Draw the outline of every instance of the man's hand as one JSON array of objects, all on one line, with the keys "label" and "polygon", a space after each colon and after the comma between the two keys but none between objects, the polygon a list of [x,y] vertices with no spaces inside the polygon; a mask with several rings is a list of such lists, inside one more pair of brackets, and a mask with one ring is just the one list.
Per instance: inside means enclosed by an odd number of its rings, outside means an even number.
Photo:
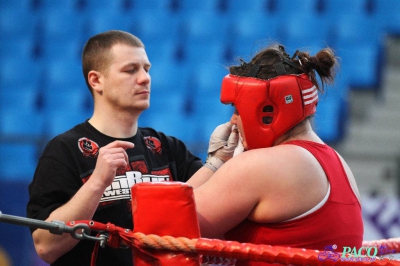
[{"label": "man's hand", "polygon": [[105,146],[100,148],[96,164],[92,177],[94,176],[104,187],[108,187],[113,181],[115,177],[117,170],[121,168],[124,170],[129,162],[127,153],[125,149],[134,148],[134,144],[130,142],[117,140]]},{"label": "man's hand", "polygon": [[238,144],[238,140],[239,138],[237,129],[235,125],[233,125],[229,122],[223,124],[218,126],[211,135],[209,143],[208,156],[206,161],[205,166],[209,168],[215,172],[222,164],[228,160],[233,157],[234,150]]}]

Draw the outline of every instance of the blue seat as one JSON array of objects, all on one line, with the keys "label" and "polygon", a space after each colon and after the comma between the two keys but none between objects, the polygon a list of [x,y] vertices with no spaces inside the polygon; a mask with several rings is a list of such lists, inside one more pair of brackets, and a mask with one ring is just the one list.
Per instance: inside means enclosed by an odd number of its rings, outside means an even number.
[{"label": "blue seat", "polygon": [[339,16],[331,26],[332,28],[331,32],[333,41],[332,40],[333,45],[357,44],[359,43],[377,45],[382,45],[385,37],[384,32],[382,32],[377,21],[371,16],[364,14],[360,14],[356,15],[352,14]]},{"label": "blue seat", "polygon": [[34,37],[37,32],[37,17],[34,12],[33,12],[28,9],[5,8],[0,10],[0,33],[2,37],[2,40],[6,40],[9,37],[21,36]]},{"label": "blue seat", "polygon": [[150,40],[145,39],[141,39],[144,43],[146,52],[149,59],[152,64],[152,69],[154,69],[154,66],[160,63],[162,64],[167,63],[172,63],[172,64],[178,60],[179,43],[176,39],[172,38],[168,38],[161,42]]},{"label": "blue seat", "polygon": [[338,55],[341,59],[341,72],[348,77],[349,83],[353,89],[378,89],[381,87],[382,63],[382,58],[381,51],[375,47],[368,45],[359,44],[351,46],[349,45],[345,47],[338,47],[336,50]]},{"label": "blue seat", "polygon": [[73,11],[77,11],[81,8],[80,3],[83,1],[79,0],[58,1],[48,0],[41,0],[36,2],[38,2],[37,8],[36,6],[37,12],[38,12],[42,15],[47,13],[49,14],[54,12],[65,11],[63,12],[68,11],[68,12]]},{"label": "blue seat", "polygon": [[9,9],[9,8],[16,9],[24,9],[29,10],[33,8],[33,4],[32,0],[15,0],[11,1],[7,0],[0,0],[0,10]]},{"label": "blue seat", "polygon": [[27,84],[38,86],[41,80],[42,74],[42,66],[38,62],[31,58],[25,57],[12,56],[10,57],[0,59],[0,87],[11,87],[24,86]]},{"label": "blue seat", "polygon": [[80,61],[83,48],[84,44],[81,39],[76,38],[65,38],[67,39],[49,40],[41,45],[41,59],[45,63],[52,60],[65,60],[67,61],[72,60],[76,60]]},{"label": "blue seat", "polygon": [[150,127],[155,129],[155,130],[163,132],[168,135],[176,137],[183,141],[186,145],[187,144],[198,141],[196,129],[194,125],[196,121],[191,120],[186,114],[182,113],[172,114],[167,111],[167,109],[163,112],[145,114],[148,110],[143,113],[144,116],[139,119],[139,127]]},{"label": "blue seat", "polygon": [[369,0],[354,0],[350,1],[346,0],[325,0],[321,2],[322,6],[322,14],[329,19],[333,21],[339,18],[340,16],[345,15],[364,15],[369,12],[368,11],[367,6],[367,1]]},{"label": "blue seat", "polygon": [[207,58],[208,61],[211,60],[220,64],[226,61],[227,44],[229,44],[229,38],[232,33],[231,31],[230,25],[226,17],[219,15],[215,12],[211,11],[204,11],[195,10],[185,13],[181,18],[181,34],[180,39],[183,46],[183,60],[186,62],[192,62],[195,64],[202,62]]},{"label": "blue seat", "polygon": [[400,35],[400,19],[399,14],[400,6],[400,2],[396,0],[373,0],[372,14],[373,20],[377,22],[381,30],[386,33],[392,35]]},{"label": "blue seat", "polygon": [[344,99],[335,98],[327,97],[328,98],[321,97],[318,106],[317,111],[314,122],[316,131],[323,141],[327,143],[332,144],[336,143],[340,141],[344,138],[347,131],[348,109],[346,109],[347,105],[343,103]]},{"label": "blue seat", "polygon": [[36,140],[42,136],[44,127],[44,117],[40,112],[36,111],[21,109],[17,110],[13,109],[8,109],[6,110],[1,110],[0,113],[1,122],[0,127],[0,135],[7,139],[22,140]]},{"label": "blue seat", "polygon": [[187,101],[191,103],[190,118],[197,122],[196,128],[198,140],[200,142],[208,142],[211,133],[217,125],[224,123],[230,120],[233,113],[233,109],[231,105],[225,105],[220,102],[220,94],[222,79],[230,72],[221,65],[213,65],[205,66],[208,64],[202,63],[197,70],[193,84],[190,88],[191,92]]},{"label": "blue seat", "polygon": [[227,10],[229,14],[234,15],[234,20],[238,19],[238,18],[243,15],[240,14],[253,14],[255,15],[262,14],[264,15],[269,12],[269,1],[267,0],[256,0],[252,1],[234,0],[230,0],[228,1],[227,2]]},{"label": "blue seat", "polygon": [[349,111],[350,86],[343,70],[341,70],[335,77],[334,83],[331,85],[327,85],[323,94],[319,93],[319,100],[316,113],[314,116],[314,121],[315,129],[318,134],[325,142],[334,144],[340,142],[345,138],[347,133],[350,114]]},{"label": "blue seat", "polygon": [[85,17],[78,11],[72,8],[56,8],[56,6],[54,10],[48,11],[42,11],[39,19],[40,33],[38,33],[40,37],[43,42],[60,40],[77,39],[82,41],[84,31],[85,21]]},{"label": "blue seat", "polygon": [[333,33],[334,40],[332,45],[341,59],[341,68],[343,73],[348,76],[349,82],[353,88],[368,88],[379,89],[381,82],[381,77],[382,73],[381,66],[384,61],[383,53],[384,51],[384,35],[379,30],[378,26],[371,16],[365,15],[360,15],[357,17],[350,15],[347,16],[343,15],[337,21]]},{"label": "blue seat", "polygon": [[223,123],[229,121],[234,111],[233,105],[227,105],[220,102],[219,93],[220,89],[216,89],[216,93],[212,94],[213,95],[207,94],[197,96],[193,99],[194,111],[192,117],[201,118],[200,120],[196,119],[199,123],[208,122],[210,117],[213,123]]},{"label": "blue seat", "polygon": [[51,90],[55,90],[62,91],[69,90],[72,88],[82,88],[86,87],[82,71],[82,68],[80,60],[73,59],[69,60],[65,60],[65,58],[56,58],[50,60],[46,62],[44,72],[45,73],[44,80],[44,90],[50,91]]},{"label": "blue seat", "polygon": [[209,139],[211,134],[218,125],[228,122],[230,120],[234,110],[231,105],[225,105],[220,102],[219,97],[219,92],[211,95],[203,95],[203,97],[199,96],[193,99],[194,110],[192,114],[190,114],[190,119],[197,122],[194,126],[196,130],[196,137],[199,144],[203,143],[205,147],[204,151],[206,151],[208,144]]},{"label": "blue seat", "polygon": [[32,143],[6,143],[2,142],[0,145],[1,154],[0,152],[0,180],[5,181],[15,180],[24,181],[32,179],[36,166],[39,157],[38,150],[36,144]]},{"label": "blue seat", "polygon": [[149,72],[151,76],[151,87],[152,95],[162,93],[160,94],[171,93],[177,93],[184,94],[186,86],[188,86],[189,79],[188,81],[189,76],[186,70],[181,65],[176,62],[172,61],[158,61],[156,57],[154,62]]},{"label": "blue seat", "polygon": [[111,13],[122,13],[124,10],[124,0],[115,0],[111,1],[107,0],[83,0],[83,4],[82,5],[85,12],[94,12],[92,13],[108,11]]},{"label": "blue seat", "polygon": [[226,16],[218,13],[214,11],[204,11],[195,9],[197,10],[191,10],[182,14],[180,18],[181,28],[181,39],[190,42],[201,42],[206,43],[210,41],[221,41],[225,40],[230,37],[231,33],[230,22]]},{"label": "blue seat", "polygon": [[154,10],[141,10],[143,11],[134,10],[127,15],[130,17],[130,24],[131,32],[139,37],[145,44],[150,42],[163,43],[170,40],[177,40],[180,34],[179,21],[179,17],[174,13],[169,12],[165,10],[159,9]]},{"label": "blue seat", "polygon": [[207,62],[211,65],[223,65],[227,60],[226,56],[227,52],[227,45],[224,41],[216,40],[214,41],[208,41],[207,43],[199,42],[188,42],[184,43],[182,60],[184,64],[187,64],[186,68],[187,67],[205,62]]},{"label": "blue seat", "polygon": [[131,32],[132,21],[136,21],[125,13],[114,10],[109,10],[105,9],[100,9],[95,12],[92,10],[84,10],[85,24],[85,33],[84,40],[94,35],[105,31],[112,30],[121,30]]},{"label": "blue seat", "polygon": [[232,23],[232,29],[233,33],[232,42],[235,47],[242,47],[238,49],[244,49],[244,51],[251,51],[258,50],[259,46],[263,48],[268,44],[272,42],[278,42],[280,37],[279,32],[278,16],[270,15],[266,15],[259,13],[244,12],[239,16],[234,19]]},{"label": "blue seat", "polygon": [[[318,11],[318,1],[320,0],[305,0],[301,1],[301,4],[296,3],[291,0],[276,0],[278,1],[273,1],[272,12],[277,14],[287,22],[288,22],[293,19],[296,19],[297,16],[314,16]],[[317,28],[320,29],[320,27]]]},{"label": "blue seat", "polygon": [[[151,117],[156,117],[160,114],[167,114],[172,117],[177,116],[181,116],[185,114],[185,110],[184,110],[186,98],[184,94],[171,91],[172,90],[165,90],[161,91],[153,91],[150,101],[150,108],[143,112],[141,118],[147,120]],[[155,119],[156,123],[159,119]]]},{"label": "blue seat", "polygon": [[[291,49],[299,49],[311,47],[324,47],[328,46],[331,41],[330,30],[330,24],[325,18],[321,16],[316,13],[305,15],[303,14],[290,18],[278,16],[278,19],[280,23],[279,38],[279,42],[286,46],[290,46]],[[311,25],[318,25],[318,29],[309,26]]]},{"label": "blue seat", "polygon": [[167,12],[171,11],[173,7],[172,5],[172,1],[170,0],[148,0],[144,1],[131,1],[132,3],[132,9],[140,13],[140,12],[145,11],[162,11]]},{"label": "blue seat", "polygon": [[40,90],[32,85],[27,84],[24,86],[13,86],[1,88],[0,93],[0,110],[14,111],[25,110],[28,112],[34,112],[38,110],[40,101]]},{"label": "blue seat", "polygon": [[[12,265],[22,265],[20,266],[34,265],[38,266],[40,265],[45,266],[44,262],[38,258],[32,243],[32,237],[28,228],[24,226],[14,225],[6,223],[0,223],[0,230],[1,234],[0,243],[0,248],[2,248],[10,258]],[[26,216],[26,205],[29,199],[28,189],[27,188],[33,176],[26,176],[25,180],[10,179],[4,180],[0,175],[0,210],[3,214],[14,215],[24,217]],[[15,162],[19,162],[18,168],[22,170],[23,163],[20,162],[24,156],[20,155]],[[3,151],[1,145],[0,143],[0,150]],[[1,265],[11,265],[6,263]]]},{"label": "blue seat", "polygon": [[215,12],[220,12],[222,8],[223,0],[205,0],[201,1],[195,0],[178,0],[177,3],[177,8],[181,14],[189,13],[195,10],[203,12],[205,11],[208,12],[208,11]]},{"label": "blue seat", "polygon": [[190,89],[192,97],[200,97],[200,95],[215,95],[219,96],[222,80],[229,72],[227,68],[223,64],[219,64],[215,63],[211,64],[207,62],[203,62],[198,64],[196,69],[191,73],[190,80]]},{"label": "blue seat", "polygon": [[72,89],[70,90],[60,91],[56,89],[55,90],[47,91],[43,94],[43,106],[42,111],[47,112],[58,112],[63,111],[68,112],[72,110],[74,112],[84,112],[89,110],[89,103],[92,99],[89,91],[83,87],[83,88]]},{"label": "blue seat", "polygon": [[38,60],[45,65],[50,61],[55,60],[67,60],[65,61],[74,60],[79,61],[81,57],[83,46],[82,40],[78,38],[68,38],[48,38],[39,45],[39,53]]},{"label": "blue seat", "polygon": [[150,70],[150,74],[152,78],[150,102],[150,108],[143,113],[141,117],[147,120],[149,116],[167,112],[170,116],[185,114],[185,99],[187,92],[187,86],[190,86],[189,76],[177,62],[169,61],[156,61],[153,64]]},{"label": "blue seat", "polygon": [[36,51],[35,53],[36,44],[34,38],[28,37],[30,36],[26,36],[20,35],[22,36],[17,36],[11,37],[11,36],[5,40],[0,41],[0,59],[5,58],[14,58],[17,60],[16,58],[28,58],[32,59],[36,57]]},{"label": "blue seat", "polygon": [[234,65],[237,65],[241,63],[238,59],[242,59],[246,61],[250,61],[253,56],[262,49],[266,47],[269,43],[268,41],[262,40],[244,39],[240,39],[242,40],[236,40],[229,48],[230,59],[230,63]]},{"label": "blue seat", "polygon": [[45,131],[43,134],[44,137],[50,138],[54,137],[59,134],[63,133],[76,125],[84,122],[92,116],[92,112],[88,111],[82,112],[84,111],[70,110],[59,110],[52,112],[47,112],[45,115]]}]

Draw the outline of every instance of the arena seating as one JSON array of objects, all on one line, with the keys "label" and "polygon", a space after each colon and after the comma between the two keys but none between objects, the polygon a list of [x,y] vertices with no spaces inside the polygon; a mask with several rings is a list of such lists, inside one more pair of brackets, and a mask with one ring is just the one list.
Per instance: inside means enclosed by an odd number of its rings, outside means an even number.
[{"label": "arena seating", "polygon": [[127,12],[127,15],[132,22],[131,28],[133,33],[141,37],[142,41],[147,45],[164,45],[164,43],[171,43],[171,40],[176,45],[182,33],[180,31],[180,17],[175,13],[173,13],[168,10],[164,10],[160,9],[152,10],[144,9],[146,10],[138,10],[134,9]]},{"label": "arena seating", "polygon": [[[142,38],[147,47],[149,56],[154,66],[154,92],[168,94],[173,89],[186,97],[170,97],[169,101],[178,98],[192,104],[173,104],[182,107],[180,111],[197,120],[201,114],[200,94],[218,93],[220,79],[228,72],[224,67],[237,62],[238,58],[248,59],[259,49],[272,42],[279,42],[286,46],[291,54],[297,48],[306,49],[313,53],[328,45],[334,48],[341,58],[341,68],[349,89],[375,89],[380,87],[380,66],[384,59],[382,51],[385,34],[395,34],[394,23],[383,22],[382,16],[393,13],[388,6],[397,6],[396,1],[385,0],[381,1],[361,0],[352,1],[322,0],[307,0],[300,6],[294,6],[291,1],[258,0],[250,4],[242,1],[210,0],[202,2],[177,0],[149,1],[118,0],[97,2],[92,0],[68,1],[57,4],[48,0],[20,0],[11,2],[1,1],[0,32],[9,38],[0,43],[1,59],[0,81],[2,94],[11,89],[16,89],[29,81],[42,100],[39,105],[41,116],[52,110],[69,112],[71,108],[87,111],[88,96],[81,73],[79,59],[82,47],[87,37],[103,30],[114,29],[128,30]],[[327,120],[324,124],[324,131],[329,132],[329,140],[338,141],[346,135],[334,132],[346,132],[342,125]],[[320,103],[320,113],[331,112],[325,105],[338,106],[347,105],[346,101],[335,99],[340,97],[334,97],[328,101]],[[158,112],[148,110],[147,119]],[[56,92],[72,91],[63,97]],[[205,124],[212,119],[201,119],[201,123]],[[32,95],[28,91],[26,97],[20,96],[21,100]],[[81,96],[75,90],[83,90]],[[152,108],[157,109],[155,99]],[[188,123],[183,120],[182,129]],[[203,143],[208,139],[198,139]],[[56,109],[55,102],[60,102]],[[345,99],[348,92],[343,93]]]},{"label": "arena seating", "polygon": [[15,8],[11,5],[6,7],[1,7],[0,12],[1,12],[0,21],[0,30],[2,38],[2,42],[8,38],[12,38],[16,36],[24,36],[33,37],[37,32],[37,17],[35,13],[30,12],[28,8],[19,8]]},{"label": "arena seating", "polygon": [[37,162],[38,150],[37,146],[32,143],[14,142],[16,143],[1,144],[0,167],[0,172],[3,181],[10,181],[15,180],[24,181],[32,178],[36,167]]},{"label": "arena seating", "polygon": [[42,65],[38,62],[28,56],[21,56],[17,54],[14,56],[10,54],[1,58],[0,63],[0,78],[1,92],[6,92],[9,87],[16,87],[20,86],[24,87],[27,85],[34,85],[36,90],[40,88]]},{"label": "arena seating", "polygon": [[269,5],[268,5],[270,1],[262,0],[256,0],[249,2],[250,1],[233,0],[229,0],[227,1],[223,1],[226,3],[222,5],[225,6],[228,13],[232,15],[233,20],[235,20],[241,17],[244,17],[243,13],[245,14],[248,12],[253,13],[255,16],[259,13],[266,15],[269,9]]},{"label": "arena seating", "polygon": [[[8,38],[0,43],[1,58],[0,83],[3,96],[10,89],[17,90],[28,82],[40,97],[38,114],[48,119],[49,109],[68,112],[72,109],[88,111],[88,96],[81,73],[79,59],[82,47],[87,37],[103,30],[114,29],[128,30],[142,38],[147,47],[149,56],[154,66],[154,92],[168,94],[173,90],[182,94],[186,97],[170,97],[169,102],[176,98],[189,104],[172,104],[181,107],[180,111],[204,124],[213,119],[200,119],[202,111],[198,106],[204,106],[201,95],[218,92],[220,80],[227,72],[224,67],[237,62],[238,58],[248,59],[259,49],[272,42],[279,42],[286,46],[291,54],[297,48],[308,49],[312,54],[328,44],[336,50],[341,59],[343,74],[348,82],[347,89],[375,89],[380,87],[380,66],[384,61],[382,50],[385,34],[396,34],[396,19],[389,23],[382,18],[383,14],[391,17],[393,12],[390,7],[397,6],[398,1],[384,0],[358,0],[349,2],[342,0],[307,0],[300,6],[294,6],[292,1],[258,0],[251,3],[233,0],[184,1],[180,0],[146,1],[127,0],[111,1],[78,0],[59,3],[48,0],[21,0],[12,2],[1,1],[0,33]],[[347,132],[343,125],[327,120],[324,124],[324,131],[329,132],[329,140],[338,141],[346,135],[334,132]],[[347,103],[340,98],[346,98],[347,90],[340,96],[320,104],[321,117],[332,110],[324,105],[345,107]],[[156,117],[157,112],[148,110],[147,118]],[[31,97],[32,92],[27,92],[25,97],[20,95],[21,100]],[[209,139],[199,139],[198,142],[205,143]],[[187,122],[183,120],[181,127],[185,128]],[[152,108],[157,109],[155,99]],[[74,90],[83,90],[81,95]]]},{"label": "arena seating", "polygon": [[370,6],[371,12],[371,16],[373,17],[375,22],[379,25],[380,29],[385,33],[391,35],[400,35],[400,18],[398,15],[398,10],[400,10],[400,2],[395,0],[372,0]]}]

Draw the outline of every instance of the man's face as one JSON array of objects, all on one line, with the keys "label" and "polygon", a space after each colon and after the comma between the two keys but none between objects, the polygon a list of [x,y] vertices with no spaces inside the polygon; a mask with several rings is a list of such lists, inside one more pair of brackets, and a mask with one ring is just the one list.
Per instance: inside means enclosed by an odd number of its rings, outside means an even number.
[{"label": "man's face", "polygon": [[111,50],[111,61],[108,70],[102,75],[103,81],[103,97],[105,97],[107,102],[108,102],[118,109],[132,111],[142,111],[148,108],[150,104],[150,92],[151,78],[149,72],[150,66],[151,66],[144,48],[131,46],[124,44],[115,44]]}]

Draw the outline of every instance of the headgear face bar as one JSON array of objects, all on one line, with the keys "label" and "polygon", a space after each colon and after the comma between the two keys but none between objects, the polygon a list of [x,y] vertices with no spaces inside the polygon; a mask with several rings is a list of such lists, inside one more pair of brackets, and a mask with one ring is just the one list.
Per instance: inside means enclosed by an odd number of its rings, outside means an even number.
[{"label": "headgear face bar", "polygon": [[239,112],[242,121],[244,133],[248,150],[253,149],[271,147],[277,139],[307,117],[315,113],[318,100],[318,92],[315,85],[312,83],[306,74],[294,75],[283,75],[268,80],[264,80],[251,77],[245,77],[228,74],[223,78],[220,99],[223,104],[233,104]]}]

